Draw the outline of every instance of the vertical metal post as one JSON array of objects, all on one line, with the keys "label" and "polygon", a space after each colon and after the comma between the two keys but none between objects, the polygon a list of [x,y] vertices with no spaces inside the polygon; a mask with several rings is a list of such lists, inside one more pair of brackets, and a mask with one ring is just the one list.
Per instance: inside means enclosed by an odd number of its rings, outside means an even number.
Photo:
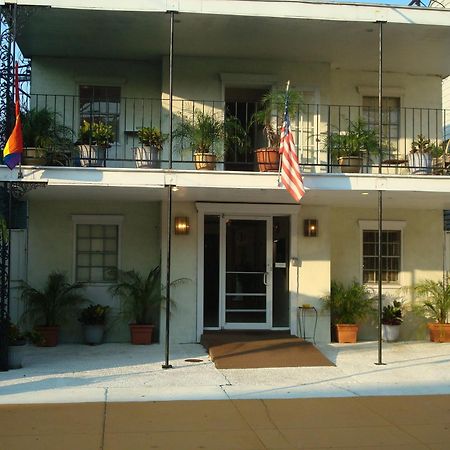
[{"label": "vertical metal post", "polygon": [[[377,270],[378,274],[378,358],[377,365],[385,365],[382,361],[382,300],[383,296],[382,283],[382,233],[383,229],[382,225],[383,217],[383,199],[382,192],[380,189],[378,192],[378,266]],[[378,173],[381,174],[382,170],[382,108],[383,86],[383,21],[378,21],[379,31],[378,47],[379,51],[378,60],[378,120],[379,128],[378,133],[379,155]]]},{"label": "vertical metal post", "polygon": [[[167,248],[166,271],[166,309],[165,332],[165,361],[161,368],[165,369],[173,368],[169,361],[170,345],[170,296],[171,264],[171,246],[172,224],[172,187],[169,183],[168,188],[167,222]],[[173,147],[173,61],[174,39],[174,11],[170,11],[170,40],[169,63],[169,159],[168,159],[170,171],[173,165],[172,155]]]},{"label": "vertical metal post", "polygon": [[382,174],[382,109],[383,87],[383,23],[385,22],[380,21],[376,23],[379,25],[378,46],[378,128],[379,126],[378,134],[379,156],[378,173]]}]

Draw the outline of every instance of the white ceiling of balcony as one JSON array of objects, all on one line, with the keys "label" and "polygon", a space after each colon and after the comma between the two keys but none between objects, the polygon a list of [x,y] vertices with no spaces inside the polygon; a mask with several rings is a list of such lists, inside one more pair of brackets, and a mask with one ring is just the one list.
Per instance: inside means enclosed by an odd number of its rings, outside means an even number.
[{"label": "white ceiling of balcony", "polygon": [[[175,34],[175,55],[274,59],[309,62],[316,61],[331,63],[333,67],[346,69],[376,70],[378,63],[378,25],[374,23],[252,17],[190,14],[185,13],[176,15]],[[167,55],[169,47],[169,15],[159,13],[71,10],[48,8],[33,8],[19,15],[18,41],[26,56],[40,55],[63,57],[79,57],[146,60]],[[442,26],[388,23],[384,27],[384,67],[386,71],[444,75],[450,74],[450,26]]]}]

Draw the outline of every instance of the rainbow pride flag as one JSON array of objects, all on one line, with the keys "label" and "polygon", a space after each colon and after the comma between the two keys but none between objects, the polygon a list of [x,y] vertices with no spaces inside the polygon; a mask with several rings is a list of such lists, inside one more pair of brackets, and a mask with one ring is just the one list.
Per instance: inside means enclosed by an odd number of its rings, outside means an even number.
[{"label": "rainbow pride flag", "polygon": [[23,150],[23,140],[21,119],[20,114],[19,93],[18,70],[18,64],[16,64],[15,69],[15,125],[13,130],[3,150],[3,159],[5,164],[12,170],[15,166],[21,162],[21,157]]}]

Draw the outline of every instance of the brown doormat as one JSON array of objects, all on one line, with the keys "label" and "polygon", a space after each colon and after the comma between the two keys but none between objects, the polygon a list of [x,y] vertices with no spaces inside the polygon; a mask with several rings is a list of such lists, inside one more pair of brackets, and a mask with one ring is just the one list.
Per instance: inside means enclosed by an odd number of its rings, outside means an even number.
[{"label": "brown doormat", "polygon": [[209,332],[202,335],[200,342],[207,350],[217,369],[269,368],[282,367],[300,367],[335,366],[314,345],[295,336],[286,333],[264,332],[232,332],[223,331],[219,332]]}]

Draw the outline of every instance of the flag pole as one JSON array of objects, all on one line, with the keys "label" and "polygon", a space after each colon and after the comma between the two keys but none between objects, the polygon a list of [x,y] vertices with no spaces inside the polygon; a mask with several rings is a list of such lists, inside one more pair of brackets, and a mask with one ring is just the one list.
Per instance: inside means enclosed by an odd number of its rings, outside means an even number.
[{"label": "flag pole", "polygon": [[[279,162],[278,175],[278,180],[277,185],[280,186],[281,184],[281,174],[282,160],[283,156],[284,155],[280,154]],[[288,103],[288,97],[290,84],[290,80],[288,80],[286,85],[285,104],[284,113],[286,113],[286,111]],[[283,116],[283,120],[284,122],[284,118]]]}]

